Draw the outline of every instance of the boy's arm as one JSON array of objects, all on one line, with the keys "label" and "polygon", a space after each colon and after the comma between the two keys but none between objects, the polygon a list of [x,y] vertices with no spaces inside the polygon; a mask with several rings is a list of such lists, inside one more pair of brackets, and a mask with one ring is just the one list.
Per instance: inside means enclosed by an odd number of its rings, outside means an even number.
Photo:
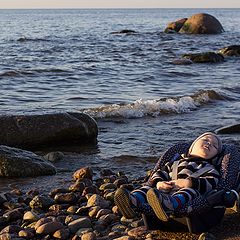
[{"label": "boy's arm", "polygon": [[168,168],[167,166],[164,166],[164,170],[158,169],[157,171],[153,171],[149,178],[147,182],[147,185],[152,187],[156,187],[157,183],[161,181],[169,181],[170,179]]}]

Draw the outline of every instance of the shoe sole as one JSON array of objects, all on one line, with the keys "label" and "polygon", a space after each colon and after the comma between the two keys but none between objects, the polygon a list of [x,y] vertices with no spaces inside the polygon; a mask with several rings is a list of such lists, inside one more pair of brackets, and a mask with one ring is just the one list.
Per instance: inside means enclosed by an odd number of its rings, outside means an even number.
[{"label": "shoe sole", "polygon": [[131,206],[128,193],[127,193],[122,189],[121,188],[116,191],[114,199],[115,204],[116,204],[123,216],[129,219],[131,219],[135,217],[136,215]]},{"label": "shoe sole", "polygon": [[167,220],[168,222],[169,218],[162,206],[161,201],[160,201],[158,196],[157,193],[155,193],[154,189],[150,189],[147,193],[147,198],[148,202],[152,208],[157,217],[161,220],[166,222]]}]

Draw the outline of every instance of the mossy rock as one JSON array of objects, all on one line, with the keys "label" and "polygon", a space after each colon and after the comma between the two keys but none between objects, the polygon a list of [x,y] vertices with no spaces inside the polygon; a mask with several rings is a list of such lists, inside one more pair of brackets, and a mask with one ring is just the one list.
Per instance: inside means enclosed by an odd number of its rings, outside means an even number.
[{"label": "mossy rock", "polygon": [[240,45],[230,45],[232,46],[228,46],[223,48],[218,51],[218,53],[219,53],[225,56],[238,56],[239,58],[240,54]]},{"label": "mossy rock", "polygon": [[207,52],[203,53],[187,54],[182,55],[182,58],[188,59],[195,63],[213,63],[222,62],[224,61],[224,57],[221,54],[212,52]]},{"label": "mossy rock", "polygon": [[179,31],[179,33],[196,34],[218,34],[224,32],[224,30],[221,24],[214,16],[204,13],[198,13],[200,14],[195,14],[193,15],[185,21],[182,27]]}]

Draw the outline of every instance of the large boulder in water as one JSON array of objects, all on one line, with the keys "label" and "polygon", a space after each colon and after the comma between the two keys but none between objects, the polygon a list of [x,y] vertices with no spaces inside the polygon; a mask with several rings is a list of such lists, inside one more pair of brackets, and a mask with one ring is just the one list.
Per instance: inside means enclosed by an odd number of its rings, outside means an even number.
[{"label": "large boulder in water", "polygon": [[167,27],[164,32],[168,33],[175,32],[191,34],[218,34],[223,32],[224,30],[221,24],[214,16],[204,13],[198,13],[200,14],[195,14],[190,17],[187,19],[185,18],[169,23]]},{"label": "large boulder in water", "polygon": [[56,170],[54,166],[50,163],[45,160],[41,157],[31,152],[22,150],[21,149],[13,148],[6,146],[0,145],[0,177],[33,177],[43,175],[52,175],[56,173]]},{"label": "large boulder in water", "polygon": [[44,146],[55,145],[55,146],[59,144],[64,145],[69,144],[75,142],[80,145],[86,143],[92,142],[96,142],[98,132],[98,128],[95,120],[86,114],[80,113],[57,113],[55,114],[33,115],[2,116],[0,116],[0,144],[5,145],[24,148],[31,147],[39,147]]},{"label": "large boulder in water", "polygon": [[186,21],[184,23],[182,27],[179,31],[179,33],[198,34],[218,34],[223,32],[224,30],[221,24],[214,16],[207,14],[203,13],[199,13],[192,16]]}]

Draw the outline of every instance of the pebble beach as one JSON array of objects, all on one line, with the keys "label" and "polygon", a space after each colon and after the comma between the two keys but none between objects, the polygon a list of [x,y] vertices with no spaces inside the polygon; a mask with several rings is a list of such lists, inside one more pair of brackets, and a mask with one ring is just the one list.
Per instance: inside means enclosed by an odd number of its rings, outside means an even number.
[{"label": "pebble beach", "polygon": [[[75,240],[79,239],[84,240],[131,240],[144,239],[148,240],[161,239],[169,240],[174,239],[178,240],[183,239],[199,239],[200,234],[192,234],[188,232],[170,232],[158,230],[148,230],[144,224],[140,214],[134,219],[125,219],[118,210],[114,203],[113,197],[115,192],[118,187],[123,187],[132,190],[141,185],[144,181],[144,177],[130,181],[126,175],[122,172],[115,173],[108,169],[102,169],[98,174],[98,179],[90,167],[83,167],[72,174],[70,182],[58,188],[53,188],[48,192],[41,191],[41,189],[34,188],[24,192],[19,189],[14,189],[8,192],[1,193],[0,200],[0,210],[1,214],[0,221],[0,239],[13,239],[17,240],[24,239],[52,239]],[[218,239],[238,239],[240,229],[239,224],[239,213],[228,210],[221,225],[211,230],[211,233]]]}]

